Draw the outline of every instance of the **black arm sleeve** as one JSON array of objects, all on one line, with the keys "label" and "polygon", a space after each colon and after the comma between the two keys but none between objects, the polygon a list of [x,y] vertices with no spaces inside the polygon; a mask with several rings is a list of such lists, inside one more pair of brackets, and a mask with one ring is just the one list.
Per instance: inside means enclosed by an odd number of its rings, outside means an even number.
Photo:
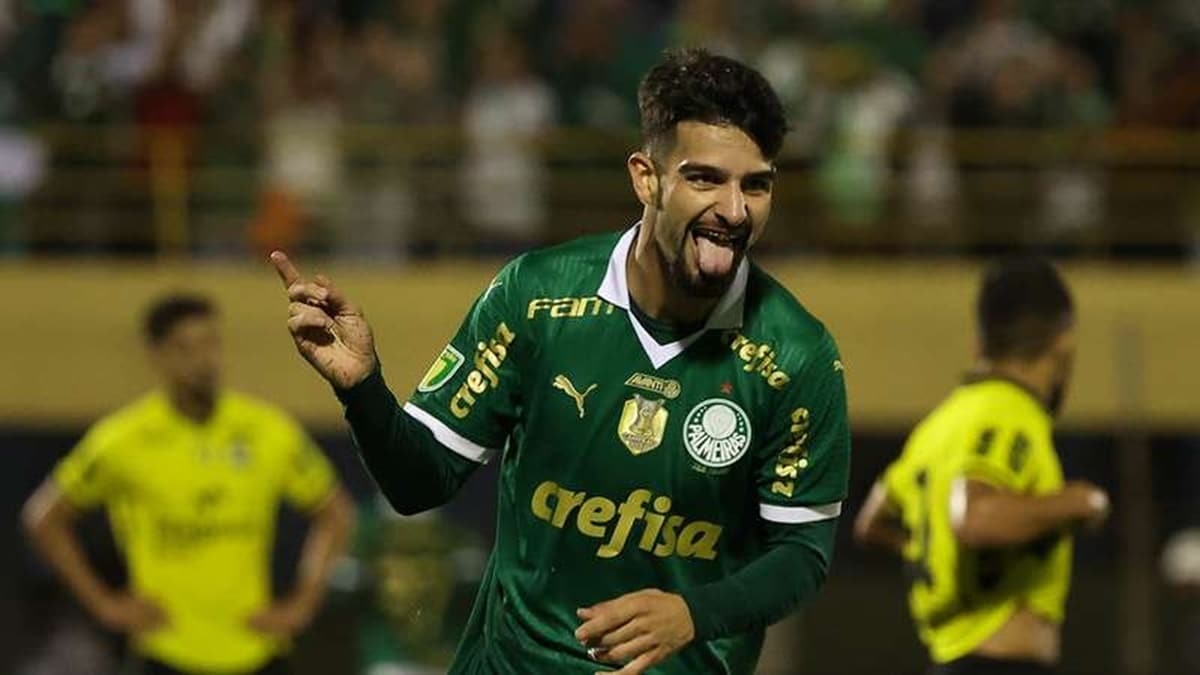
[{"label": "black arm sleeve", "polygon": [[698,641],[715,639],[765,627],[779,620],[802,604],[814,598],[825,580],[832,553],[836,519],[796,525],[766,523],[767,548],[764,554],[723,580],[686,590],[681,593],[690,610]]},{"label": "black arm sleeve", "polygon": [[401,514],[410,515],[442,505],[454,496],[479,464],[442,446],[428,429],[405,412],[387,386],[380,368],[349,390],[334,390],[344,407],[344,412],[360,455],[369,473],[391,505]]}]

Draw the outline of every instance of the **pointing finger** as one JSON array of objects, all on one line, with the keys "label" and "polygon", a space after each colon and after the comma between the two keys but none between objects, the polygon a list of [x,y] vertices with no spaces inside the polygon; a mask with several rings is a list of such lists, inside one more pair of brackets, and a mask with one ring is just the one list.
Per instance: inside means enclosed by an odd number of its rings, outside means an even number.
[{"label": "pointing finger", "polygon": [[286,289],[295,283],[301,279],[300,274],[284,252],[277,250],[271,253],[269,258]]}]

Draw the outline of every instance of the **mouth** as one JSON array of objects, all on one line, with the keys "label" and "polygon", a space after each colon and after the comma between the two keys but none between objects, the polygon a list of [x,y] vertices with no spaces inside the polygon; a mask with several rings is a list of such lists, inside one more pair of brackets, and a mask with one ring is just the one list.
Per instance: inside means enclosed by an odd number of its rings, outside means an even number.
[{"label": "mouth", "polygon": [[737,256],[745,249],[749,235],[748,227],[732,231],[704,225],[695,225],[689,230],[695,249],[697,264],[702,275],[711,278],[725,277],[732,272]]},{"label": "mouth", "polygon": [[749,234],[744,228],[733,232],[707,226],[694,226],[691,231],[692,238],[704,238],[716,245],[723,246],[740,250],[744,247]]}]

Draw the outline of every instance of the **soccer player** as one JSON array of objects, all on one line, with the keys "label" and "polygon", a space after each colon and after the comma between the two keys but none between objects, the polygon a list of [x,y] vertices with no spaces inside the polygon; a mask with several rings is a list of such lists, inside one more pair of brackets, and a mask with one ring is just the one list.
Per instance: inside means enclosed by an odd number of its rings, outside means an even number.
[{"label": "soccer player", "polygon": [[[266,403],[221,388],[218,381],[220,345],[214,307],[203,297],[175,294],[152,305],[145,320],[145,339],[162,387],[97,422],[24,506],[24,521],[33,542],[82,605],[106,627],[129,634],[141,675],[181,673],[282,673],[289,637],[307,625],[323,597],[326,577],[352,526],[353,508],[325,458],[293,420]],[[295,590],[286,598],[271,601],[270,565],[275,519],[282,498],[312,517]],[[89,564],[71,526],[80,511],[105,505],[128,568],[129,588],[116,590],[103,582]]]},{"label": "soccer player", "polygon": [[452,673],[585,673],[617,667],[621,673],[752,673],[767,626],[814,596],[825,578],[847,480],[849,442],[842,368],[832,335],[786,290],[745,257],[764,231],[771,205],[775,168],[786,125],[779,99],[759,73],[734,60],[690,50],[670,53],[646,75],[638,93],[645,145],[626,162],[633,188],[644,209],[640,222],[623,232],[590,237],[518,257],[495,277],[405,404],[399,405],[385,383],[364,313],[325,277],[303,278],[281,251],[271,256],[291,299],[289,325],[300,353],[331,383],[342,403],[364,461],[393,506],[403,514],[423,511],[448,501],[481,462],[501,461],[497,540]]},{"label": "soccer player", "polygon": [[1084,525],[1098,527],[1106,519],[1110,504],[1106,492],[1085,481],[1064,482],[1052,439],[1052,426],[1070,377],[1075,344],[1073,301],[1063,280],[1049,263],[1036,259],[1020,259],[994,265],[986,272],[977,303],[980,360],[973,374],[914,429],[900,457],[881,476],[855,521],[855,536],[860,542],[878,545],[902,555],[911,574],[910,612],[935,664],[930,672],[941,675],[1050,673],[1059,658],[1060,631],[1069,584],[1073,530]]}]

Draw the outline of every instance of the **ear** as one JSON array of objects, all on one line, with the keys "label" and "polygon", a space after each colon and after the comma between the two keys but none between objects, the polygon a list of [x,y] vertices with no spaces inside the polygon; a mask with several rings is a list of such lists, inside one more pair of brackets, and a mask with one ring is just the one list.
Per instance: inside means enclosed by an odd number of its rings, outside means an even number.
[{"label": "ear", "polygon": [[646,207],[657,209],[660,204],[660,189],[659,178],[653,162],[647,153],[643,151],[636,151],[627,160],[627,168],[629,172],[633,188],[640,202]]}]

